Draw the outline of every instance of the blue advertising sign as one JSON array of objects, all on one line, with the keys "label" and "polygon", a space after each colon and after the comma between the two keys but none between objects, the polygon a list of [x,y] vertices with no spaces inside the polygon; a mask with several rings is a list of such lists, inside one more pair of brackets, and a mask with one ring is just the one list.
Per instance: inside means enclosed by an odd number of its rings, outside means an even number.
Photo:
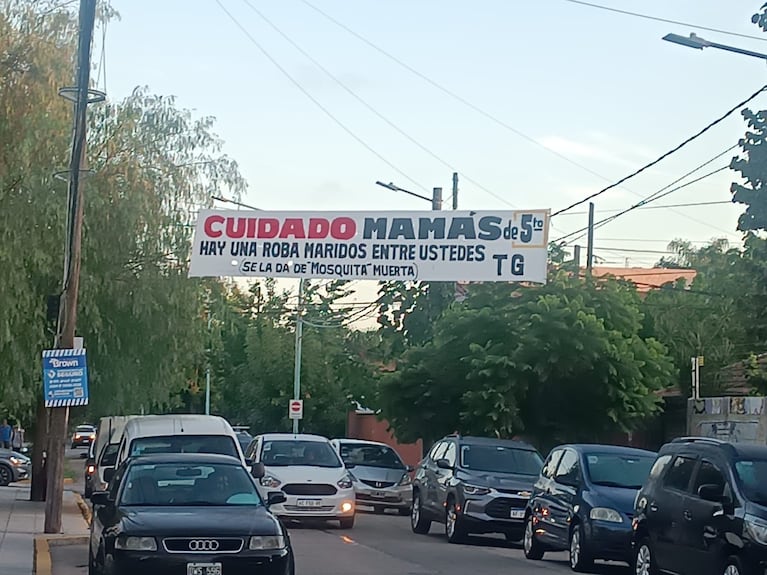
[{"label": "blue advertising sign", "polygon": [[44,398],[46,407],[62,407],[87,405],[89,400],[87,371],[86,350],[82,349],[63,349],[45,350],[42,355],[43,367]]}]

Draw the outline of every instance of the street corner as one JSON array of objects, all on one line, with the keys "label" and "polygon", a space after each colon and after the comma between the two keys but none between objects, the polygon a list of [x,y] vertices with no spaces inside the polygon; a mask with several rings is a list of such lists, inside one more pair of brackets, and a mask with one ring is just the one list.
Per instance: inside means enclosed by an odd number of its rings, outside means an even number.
[{"label": "street corner", "polygon": [[87,570],[87,554],[88,536],[53,536],[43,535],[35,538],[34,551],[34,575],[66,575],[85,574]]}]

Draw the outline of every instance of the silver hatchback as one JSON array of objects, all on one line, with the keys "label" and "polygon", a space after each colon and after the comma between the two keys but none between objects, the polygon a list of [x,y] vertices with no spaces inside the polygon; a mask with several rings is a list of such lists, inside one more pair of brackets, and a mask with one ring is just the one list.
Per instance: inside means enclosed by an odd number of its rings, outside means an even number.
[{"label": "silver hatchback", "polygon": [[400,515],[409,515],[412,503],[412,484],[411,477],[412,467],[405,465],[395,450],[386,444],[370,441],[350,439],[335,439],[330,442],[346,464],[353,478],[357,505],[373,507],[376,512],[383,512],[387,509],[396,509]]}]

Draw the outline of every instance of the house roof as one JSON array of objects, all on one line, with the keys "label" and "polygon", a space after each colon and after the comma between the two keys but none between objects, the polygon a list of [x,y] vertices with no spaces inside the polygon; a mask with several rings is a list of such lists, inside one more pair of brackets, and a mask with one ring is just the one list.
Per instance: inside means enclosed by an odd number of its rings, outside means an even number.
[{"label": "house roof", "polygon": [[689,286],[695,278],[697,274],[697,270],[685,269],[661,268],[636,268],[614,267],[595,266],[592,270],[592,275],[597,277],[612,276],[633,282],[637,287],[637,291],[641,293],[645,293],[651,290],[660,288],[665,284],[676,281],[683,278]]}]

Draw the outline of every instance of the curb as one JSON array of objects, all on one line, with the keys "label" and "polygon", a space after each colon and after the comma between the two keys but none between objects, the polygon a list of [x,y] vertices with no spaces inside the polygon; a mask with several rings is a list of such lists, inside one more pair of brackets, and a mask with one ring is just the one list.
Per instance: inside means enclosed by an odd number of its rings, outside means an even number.
[{"label": "curb", "polygon": [[50,548],[54,546],[77,545],[87,544],[90,538],[86,536],[54,536],[41,536],[35,537],[34,542],[33,574],[37,575],[52,575],[52,562]]},{"label": "curb", "polygon": [[80,511],[87,526],[90,527],[92,519],[92,512],[90,507],[85,501],[81,495],[77,492],[73,492],[76,503]]}]

